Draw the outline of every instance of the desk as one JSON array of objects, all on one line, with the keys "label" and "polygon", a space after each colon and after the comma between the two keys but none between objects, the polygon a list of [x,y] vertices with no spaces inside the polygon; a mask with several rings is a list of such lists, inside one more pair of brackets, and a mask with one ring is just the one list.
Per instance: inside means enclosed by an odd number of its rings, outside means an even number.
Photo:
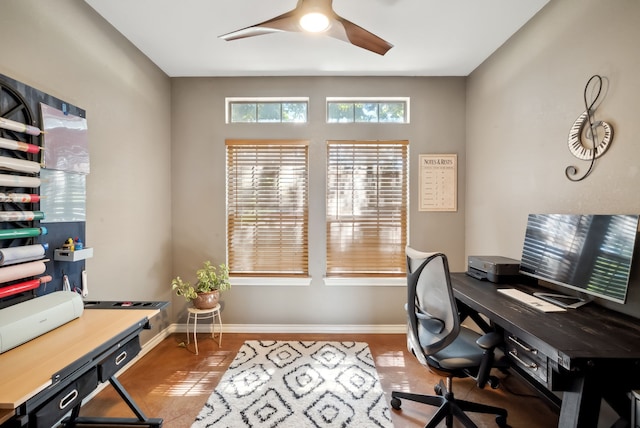
[{"label": "desk", "polygon": [[[0,416],[6,420],[14,418],[12,426],[38,426],[35,414],[41,411],[49,397],[64,389],[74,379],[87,378],[97,386],[98,382],[109,380],[127,402],[139,418],[134,425],[143,425],[141,422],[145,417],[130,399],[115,377],[109,371],[109,357],[113,355],[122,368],[134,356],[121,351],[129,349],[133,351],[139,350],[138,334],[147,325],[148,319],[156,315],[158,310],[140,310],[92,309],[83,311],[82,316],[24,344],[0,355]],[[68,408],[74,412],[72,418],[76,418],[80,408],[81,396],[76,408],[75,402]],[[161,426],[162,419],[152,419],[146,426]],[[87,424],[98,423],[88,419]],[[106,370],[100,375],[100,369]]]},{"label": "desk", "polygon": [[498,288],[514,287],[529,293],[540,291],[537,287],[520,284],[496,284],[477,280],[463,273],[453,273],[451,277],[455,296],[462,312],[470,311],[482,314],[490,320],[493,328],[504,333],[508,341],[519,340],[534,351],[536,361],[531,364],[539,369],[533,379],[535,385],[551,390],[563,392],[559,423],[559,427],[596,427],[602,397],[621,415],[629,417],[629,402],[619,398],[626,395],[640,383],[640,321],[592,303],[577,309],[565,312],[543,313],[497,292]]}]

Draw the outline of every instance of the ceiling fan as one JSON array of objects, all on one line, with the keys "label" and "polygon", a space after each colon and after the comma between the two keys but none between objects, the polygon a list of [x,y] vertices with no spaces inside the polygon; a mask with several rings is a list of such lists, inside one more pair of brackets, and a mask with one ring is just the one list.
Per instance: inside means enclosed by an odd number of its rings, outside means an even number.
[{"label": "ceiling fan", "polygon": [[277,32],[307,32],[320,33],[346,42],[376,53],[383,56],[393,45],[372,33],[338,15],[333,11],[332,4],[333,0],[298,0],[296,8],[288,12],[263,22],[219,36],[221,38],[227,41],[256,36]]}]

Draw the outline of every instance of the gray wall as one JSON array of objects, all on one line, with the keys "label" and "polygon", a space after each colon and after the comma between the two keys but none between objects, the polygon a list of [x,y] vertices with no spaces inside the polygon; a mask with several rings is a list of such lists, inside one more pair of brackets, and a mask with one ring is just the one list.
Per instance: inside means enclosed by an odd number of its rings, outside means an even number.
[{"label": "gray wall", "polygon": [[[453,270],[465,270],[466,254],[498,254],[518,258],[528,212],[588,212],[638,213],[640,209],[636,190],[640,180],[637,158],[640,147],[633,139],[640,91],[640,59],[636,44],[640,37],[640,3],[634,0],[554,0],[468,78],[216,78],[170,79],[81,0],[3,0],[0,4],[0,33],[3,43],[0,72],[87,110],[92,168],[88,181],[87,244],[95,248],[95,257],[87,262],[92,300],[173,300],[168,323],[181,318],[185,303],[173,297],[168,284],[173,275],[187,276],[206,257],[220,263],[224,258],[224,138],[305,138],[312,141],[311,155],[323,161],[323,141],[333,138],[379,138],[408,139],[411,143],[411,245],[427,250],[441,250],[449,253]],[[403,288],[326,287],[322,283],[322,254],[311,254],[313,281],[310,287],[236,287],[225,295],[225,323],[403,324],[401,305],[405,297]],[[599,160],[592,175],[581,183],[570,183],[563,175],[566,165],[586,166],[572,157],[566,147],[566,137],[575,118],[583,111],[582,92],[587,79],[596,72],[609,78],[609,90],[596,116],[613,124],[616,133],[611,149]],[[324,107],[320,104],[325,96],[399,96],[412,96],[412,124],[388,128],[349,126],[332,128],[324,124]],[[310,124],[294,128],[277,125],[269,128],[224,124],[224,96],[311,96]],[[460,156],[458,213],[423,213],[417,211],[417,155],[421,153],[456,153]],[[324,193],[324,178],[316,174],[311,177],[312,196]],[[323,215],[322,196],[313,200],[316,215]],[[311,230],[314,239],[323,239],[323,230]]]},{"label": "gray wall", "polygon": [[[467,84],[467,175],[466,254],[498,254],[519,259],[528,212],[565,213],[640,213],[640,170],[637,128],[640,94],[640,55],[637,47],[640,36],[640,2],[631,0],[552,0],[536,17],[469,76]],[[575,183],[565,178],[565,168],[570,165],[578,165],[580,175],[588,168],[588,163],[572,156],[567,147],[567,137],[574,121],[584,111],[583,92],[587,80],[594,74],[601,74],[608,81],[608,92],[596,112],[596,119],[605,120],[614,126],[614,139],[609,149],[596,163],[594,171],[583,181]],[[636,280],[634,289],[640,288]]]},{"label": "gray wall", "polygon": [[[88,181],[87,245],[94,247],[95,257],[87,262],[91,300],[170,300],[173,304],[161,325],[183,319],[184,302],[170,293],[169,282],[174,275],[188,277],[204,258],[219,262],[225,259],[224,138],[306,138],[312,141],[311,153],[316,162],[324,162],[324,140],[333,138],[408,139],[411,143],[411,198],[417,201],[417,155],[421,153],[458,153],[460,165],[464,165],[465,78],[286,78],[170,79],[82,1],[64,0],[54,2],[8,0],[0,3],[0,35],[5,40],[0,72],[87,110],[92,168]],[[310,287],[236,287],[225,295],[225,324],[403,324],[405,292],[402,287],[329,287],[322,285],[323,254],[317,252],[311,256],[313,279]],[[408,125],[327,127],[324,123],[324,96],[412,96],[412,123]],[[310,124],[292,128],[273,124],[266,133],[261,127],[224,125],[224,96],[310,96]],[[415,202],[410,210],[411,243],[419,248],[445,251],[451,255],[452,269],[464,269],[464,169],[460,167],[458,213],[419,213]],[[324,215],[324,175],[311,176],[313,216]],[[311,230],[313,239],[324,240],[324,230]]]},{"label": "gray wall", "polygon": [[[323,285],[325,233],[325,141],[332,139],[356,139],[373,140],[405,139],[410,141],[410,180],[411,184],[410,243],[420,249],[443,251],[450,255],[452,269],[464,270],[464,167],[459,170],[459,210],[453,213],[418,213],[418,154],[423,153],[458,153],[460,165],[465,164],[464,141],[465,78],[292,77],[266,78],[172,78],[173,201],[173,269],[176,275],[193,279],[193,273],[206,258],[218,263],[225,261],[225,138],[277,138],[310,140],[310,224],[311,243],[310,258],[311,285],[307,287],[267,286],[235,286],[223,295],[225,324],[405,324],[403,307],[406,297],[405,287],[348,287]],[[324,103],[326,96],[363,97],[411,96],[411,124],[356,124],[346,125],[326,124]],[[309,124],[225,124],[225,97],[289,97],[306,96],[310,98]],[[173,299],[176,310],[185,305],[179,299]]]},{"label": "gray wall", "polygon": [[[3,0],[0,4],[1,73],[86,110],[88,123],[91,172],[87,179],[87,202],[86,245],[94,248],[94,258],[88,260],[86,266],[91,300],[171,300],[171,293],[167,285],[171,275],[171,260],[170,79],[82,1],[74,0],[41,1],[37,0]],[[157,318],[157,329],[168,323],[167,319]]]}]

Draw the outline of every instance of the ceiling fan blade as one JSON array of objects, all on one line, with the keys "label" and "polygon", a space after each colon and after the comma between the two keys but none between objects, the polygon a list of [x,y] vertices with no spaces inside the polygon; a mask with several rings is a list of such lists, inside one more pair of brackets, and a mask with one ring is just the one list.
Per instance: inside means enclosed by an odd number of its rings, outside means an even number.
[{"label": "ceiling fan blade", "polygon": [[338,39],[381,55],[385,55],[387,51],[394,46],[372,33],[357,25],[337,15],[332,9],[332,0],[299,0],[296,8],[279,16],[257,24],[219,36],[221,38],[228,41],[278,32],[303,32],[299,22],[300,17],[307,12],[320,11],[331,19],[331,24],[328,30],[321,34]]},{"label": "ceiling fan blade", "polygon": [[393,45],[372,33],[357,25],[339,16],[335,15],[334,19],[330,28],[325,34],[329,36],[352,44],[381,55],[385,55],[393,46]]},{"label": "ceiling fan blade", "polygon": [[263,22],[238,30],[219,36],[219,38],[229,41],[249,37],[257,36],[277,32],[300,32],[301,30],[298,25],[297,11],[293,10],[289,12]]}]

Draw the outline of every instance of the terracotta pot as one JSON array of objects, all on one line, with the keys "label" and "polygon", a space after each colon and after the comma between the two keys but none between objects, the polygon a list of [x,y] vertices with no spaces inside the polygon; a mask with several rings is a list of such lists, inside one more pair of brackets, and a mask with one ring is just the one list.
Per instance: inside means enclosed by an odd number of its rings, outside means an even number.
[{"label": "terracotta pot", "polygon": [[218,304],[220,295],[219,289],[211,292],[205,293],[198,293],[197,298],[193,300],[193,304],[195,308],[200,309],[209,309],[213,308]]}]

